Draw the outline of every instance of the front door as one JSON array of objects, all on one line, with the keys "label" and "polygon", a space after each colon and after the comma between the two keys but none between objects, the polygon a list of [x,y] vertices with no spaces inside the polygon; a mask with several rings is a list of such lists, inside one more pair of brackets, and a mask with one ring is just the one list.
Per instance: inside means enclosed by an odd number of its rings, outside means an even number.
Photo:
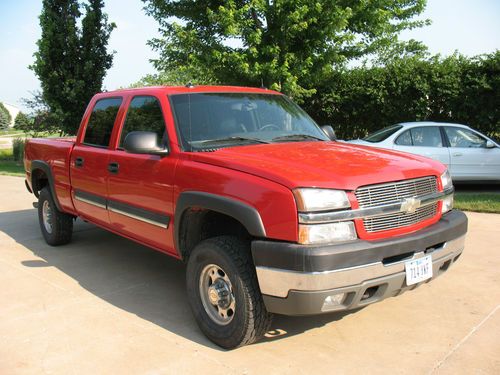
[{"label": "front door", "polygon": [[114,124],[123,98],[106,98],[97,101],[94,106],[86,125],[84,132],[83,140],[75,145],[72,152],[70,166],[73,203],[79,215],[101,225],[106,226],[110,223],[106,207],[107,185],[108,172],[107,167],[109,155],[108,149]]},{"label": "front door", "polygon": [[123,143],[127,134],[133,131],[146,131],[155,132],[164,145],[168,145],[168,138],[161,104],[159,99],[153,96],[137,96],[132,98],[125,118],[116,149],[110,152],[108,163],[110,170],[108,177],[108,206],[110,221],[113,228],[123,234],[166,252],[175,253],[173,242],[172,222],[173,218],[173,183],[176,160],[172,155],[162,156],[127,153],[123,148]]},{"label": "front door", "polygon": [[452,177],[458,180],[496,180],[500,179],[500,150],[498,147],[488,148],[486,146],[487,139],[468,129],[459,127],[449,126],[445,126],[444,130],[448,139],[451,158],[451,171]]}]

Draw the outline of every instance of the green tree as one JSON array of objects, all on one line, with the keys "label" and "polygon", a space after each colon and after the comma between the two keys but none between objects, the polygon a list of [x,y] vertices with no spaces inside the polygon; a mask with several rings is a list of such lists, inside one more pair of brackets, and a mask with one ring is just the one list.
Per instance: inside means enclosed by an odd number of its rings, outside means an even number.
[{"label": "green tree", "polygon": [[9,128],[11,121],[12,118],[9,112],[3,104],[3,103],[0,102],[0,129],[5,129]]},{"label": "green tree", "polygon": [[14,122],[14,128],[20,130],[25,131],[29,129],[31,125],[32,121],[26,114],[21,111],[17,114],[17,115]]},{"label": "green tree", "polygon": [[28,122],[22,125],[23,126],[18,128],[33,137],[37,137],[44,133],[54,133],[58,132],[62,135],[63,133],[60,126],[60,119],[52,112],[50,110],[41,93],[36,91],[31,93],[31,98],[22,98],[23,106],[29,110]]},{"label": "green tree", "polygon": [[77,0],[44,0],[42,12],[39,18],[42,32],[41,38],[37,42],[38,50],[35,54],[35,62],[30,68],[34,71],[41,83],[43,100],[47,105],[52,116],[57,119],[61,131],[68,134],[74,134],[78,128],[81,118],[92,95],[101,90],[102,83],[107,69],[111,68],[113,55],[107,53],[106,49],[111,32],[115,25],[107,22],[107,16],[102,12],[103,0],[91,0],[84,5],[86,13],[81,22],[81,30],[78,26],[78,22],[82,14]]},{"label": "green tree", "polygon": [[[374,55],[382,51],[387,52],[393,44],[398,43],[400,50],[405,43],[398,42],[399,31],[424,25],[428,21],[412,20],[425,9],[426,0],[374,0],[370,1],[348,0],[335,1],[329,0],[282,0],[278,1],[260,0],[143,0],[146,4],[145,11],[159,22],[162,38],[153,39],[149,44],[160,53],[160,58],[153,61],[156,68],[163,72],[180,71],[196,80],[206,79],[227,84],[264,85],[291,95],[298,99],[309,96],[315,92],[315,86],[335,71],[335,67],[345,65],[348,61]],[[422,50],[422,45],[412,40],[408,50]]]}]

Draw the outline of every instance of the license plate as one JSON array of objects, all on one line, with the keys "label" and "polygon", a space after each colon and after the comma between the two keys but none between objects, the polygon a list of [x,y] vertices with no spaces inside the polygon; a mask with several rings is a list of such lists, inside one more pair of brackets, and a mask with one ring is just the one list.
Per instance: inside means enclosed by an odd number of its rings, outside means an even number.
[{"label": "license plate", "polygon": [[412,285],[420,282],[432,277],[432,259],[431,255],[430,255],[411,261],[405,262],[406,280],[407,286]]}]

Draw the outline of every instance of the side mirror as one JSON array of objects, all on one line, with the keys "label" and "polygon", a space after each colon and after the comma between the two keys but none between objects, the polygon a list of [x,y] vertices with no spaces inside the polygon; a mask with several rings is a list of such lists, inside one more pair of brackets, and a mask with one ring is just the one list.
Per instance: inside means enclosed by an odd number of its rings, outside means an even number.
[{"label": "side mirror", "polygon": [[168,154],[169,152],[168,148],[160,146],[158,141],[158,137],[155,132],[139,131],[135,131],[127,134],[124,141],[124,147],[125,151],[129,153],[140,154],[150,154],[163,156]]},{"label": "side mirror", "polygon": [[486,142],[486,148],[492,148],[496,147],[494,143],[492,141],[488,140]]},{"label": "side mirror", "polygon": [[337,139],[335,132],[332,126],[330,125],[322,125],[321,128],[326,135],[327,135],[329,139],[333,141]]}]

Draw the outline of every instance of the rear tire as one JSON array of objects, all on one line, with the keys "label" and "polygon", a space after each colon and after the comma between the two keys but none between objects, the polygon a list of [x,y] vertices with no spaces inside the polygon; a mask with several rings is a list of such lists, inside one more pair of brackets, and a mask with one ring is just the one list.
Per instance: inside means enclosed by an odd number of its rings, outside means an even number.
[{"label": "rear tire", "polygon": [[189,258],[186,277],[188,298],[195,318],[201,330],[212,341],[223,348],[231,349],[255,342],[262,337],[269,329],[272,319],[272,314],[268,313],[264,305],[258,284],[254,266],[251,260],[248,243],[238,238],[231,236],[221,236],[202,241],[194,249]]},{"label": "rear tire", "polygon": [[52,246],[57,246],[69,243],[71,241],[73,228],[73,216],[64,213],[59,211],[56,206],[51,193],[47,186],[40,191],[38,205],[38,212],[40,228],[46,243]]}]

